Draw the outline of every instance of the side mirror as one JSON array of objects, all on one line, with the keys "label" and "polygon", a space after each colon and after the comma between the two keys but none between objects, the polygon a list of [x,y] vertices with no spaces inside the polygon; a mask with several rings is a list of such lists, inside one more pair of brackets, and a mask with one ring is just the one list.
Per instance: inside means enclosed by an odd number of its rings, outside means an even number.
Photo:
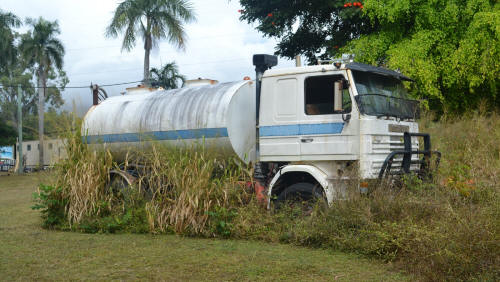
[{"label": "side mirror", "polygon": [[349,122],[351,118],[351,114],[342,114],[342,118],[345,123],[348,123]]}]

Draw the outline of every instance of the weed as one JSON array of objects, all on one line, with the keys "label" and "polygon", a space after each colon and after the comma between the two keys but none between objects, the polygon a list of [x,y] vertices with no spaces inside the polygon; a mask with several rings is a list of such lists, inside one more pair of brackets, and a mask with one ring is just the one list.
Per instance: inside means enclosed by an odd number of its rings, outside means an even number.
[{"label": "weed", "polygon": [[41,210],[42,217],[43,221],[43,227],[47,228],[51,228],[62,225],[66,222],[65,215],[65,208],[68,200],[64,198],[62,194],[62,188],[58,188],[51,186],[40,184],[38,188],[38,191],[33,194],[35,205],[31,207],[34,210]]},{"label": "weed", "polygon": [[210,232],[216,236],[220,236],[224,238],[228,238],[231,236],[232,232],[234,226],[232,222],[237,215],[236,209],[227,209],[224,207],[216,207],[214,211],[208,212],[210,225]]}]

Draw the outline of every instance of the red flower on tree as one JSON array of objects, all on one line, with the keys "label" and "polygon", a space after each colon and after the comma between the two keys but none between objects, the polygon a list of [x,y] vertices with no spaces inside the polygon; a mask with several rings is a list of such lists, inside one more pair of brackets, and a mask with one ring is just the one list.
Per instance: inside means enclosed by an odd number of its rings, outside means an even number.
[{"label": "red flower on tree", "polygon": [[363,7],[363,6],[361,2],[352,2],[354,3],[349,2],[347,3],[346,3],[342,6],[345,8],[354,6],[355,7],[359,7],[361,10]]}]

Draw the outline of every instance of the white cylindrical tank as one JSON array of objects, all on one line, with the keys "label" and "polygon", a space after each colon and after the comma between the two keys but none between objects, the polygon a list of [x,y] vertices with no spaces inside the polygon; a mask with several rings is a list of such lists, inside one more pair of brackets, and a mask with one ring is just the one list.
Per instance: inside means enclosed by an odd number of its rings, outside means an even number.
[{"label": "white cylindrical tank", "polygon": [[89,144],[103,144],[116,156],[123,156],[124,151],[148,148],[139,144],[150,143],[151,140],[178,146],[195,141],[203,142],[206,146],[234,154],[247,163],[255,160],[255,85],[252,80],[169,90],[164,90],[141,94],[118,96],[111,97],[89,110],[84,118],[82,133],[84,140]]}]

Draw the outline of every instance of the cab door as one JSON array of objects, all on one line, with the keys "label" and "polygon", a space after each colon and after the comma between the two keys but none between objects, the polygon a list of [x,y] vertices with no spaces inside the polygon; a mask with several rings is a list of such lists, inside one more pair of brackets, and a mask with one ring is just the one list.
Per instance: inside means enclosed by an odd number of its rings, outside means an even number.
[{"label": "cab door", "polygon": [[299,103],[299,90],[300,81],[295,75],[275,78],[270,78],[264,79],[262,86],[260,121],[259,135],[260,149],[260,161],[295,161],[300,160],[300,142],[295,130],[297,124],[298,112],[302,107]]},{"label": "cab door", "polygon": [[301,111],[298,113],[299,137],[301,160],[343,160],[356,159],[355,133],[349,129],[350,125],[350,116],[352,105],[351,97],[349,87],[346,79],[343,74],[330,74],[328,75],[314,75],[304,76],[304,83],[303,92],[299,96],[298,102],[302,107]]}]

